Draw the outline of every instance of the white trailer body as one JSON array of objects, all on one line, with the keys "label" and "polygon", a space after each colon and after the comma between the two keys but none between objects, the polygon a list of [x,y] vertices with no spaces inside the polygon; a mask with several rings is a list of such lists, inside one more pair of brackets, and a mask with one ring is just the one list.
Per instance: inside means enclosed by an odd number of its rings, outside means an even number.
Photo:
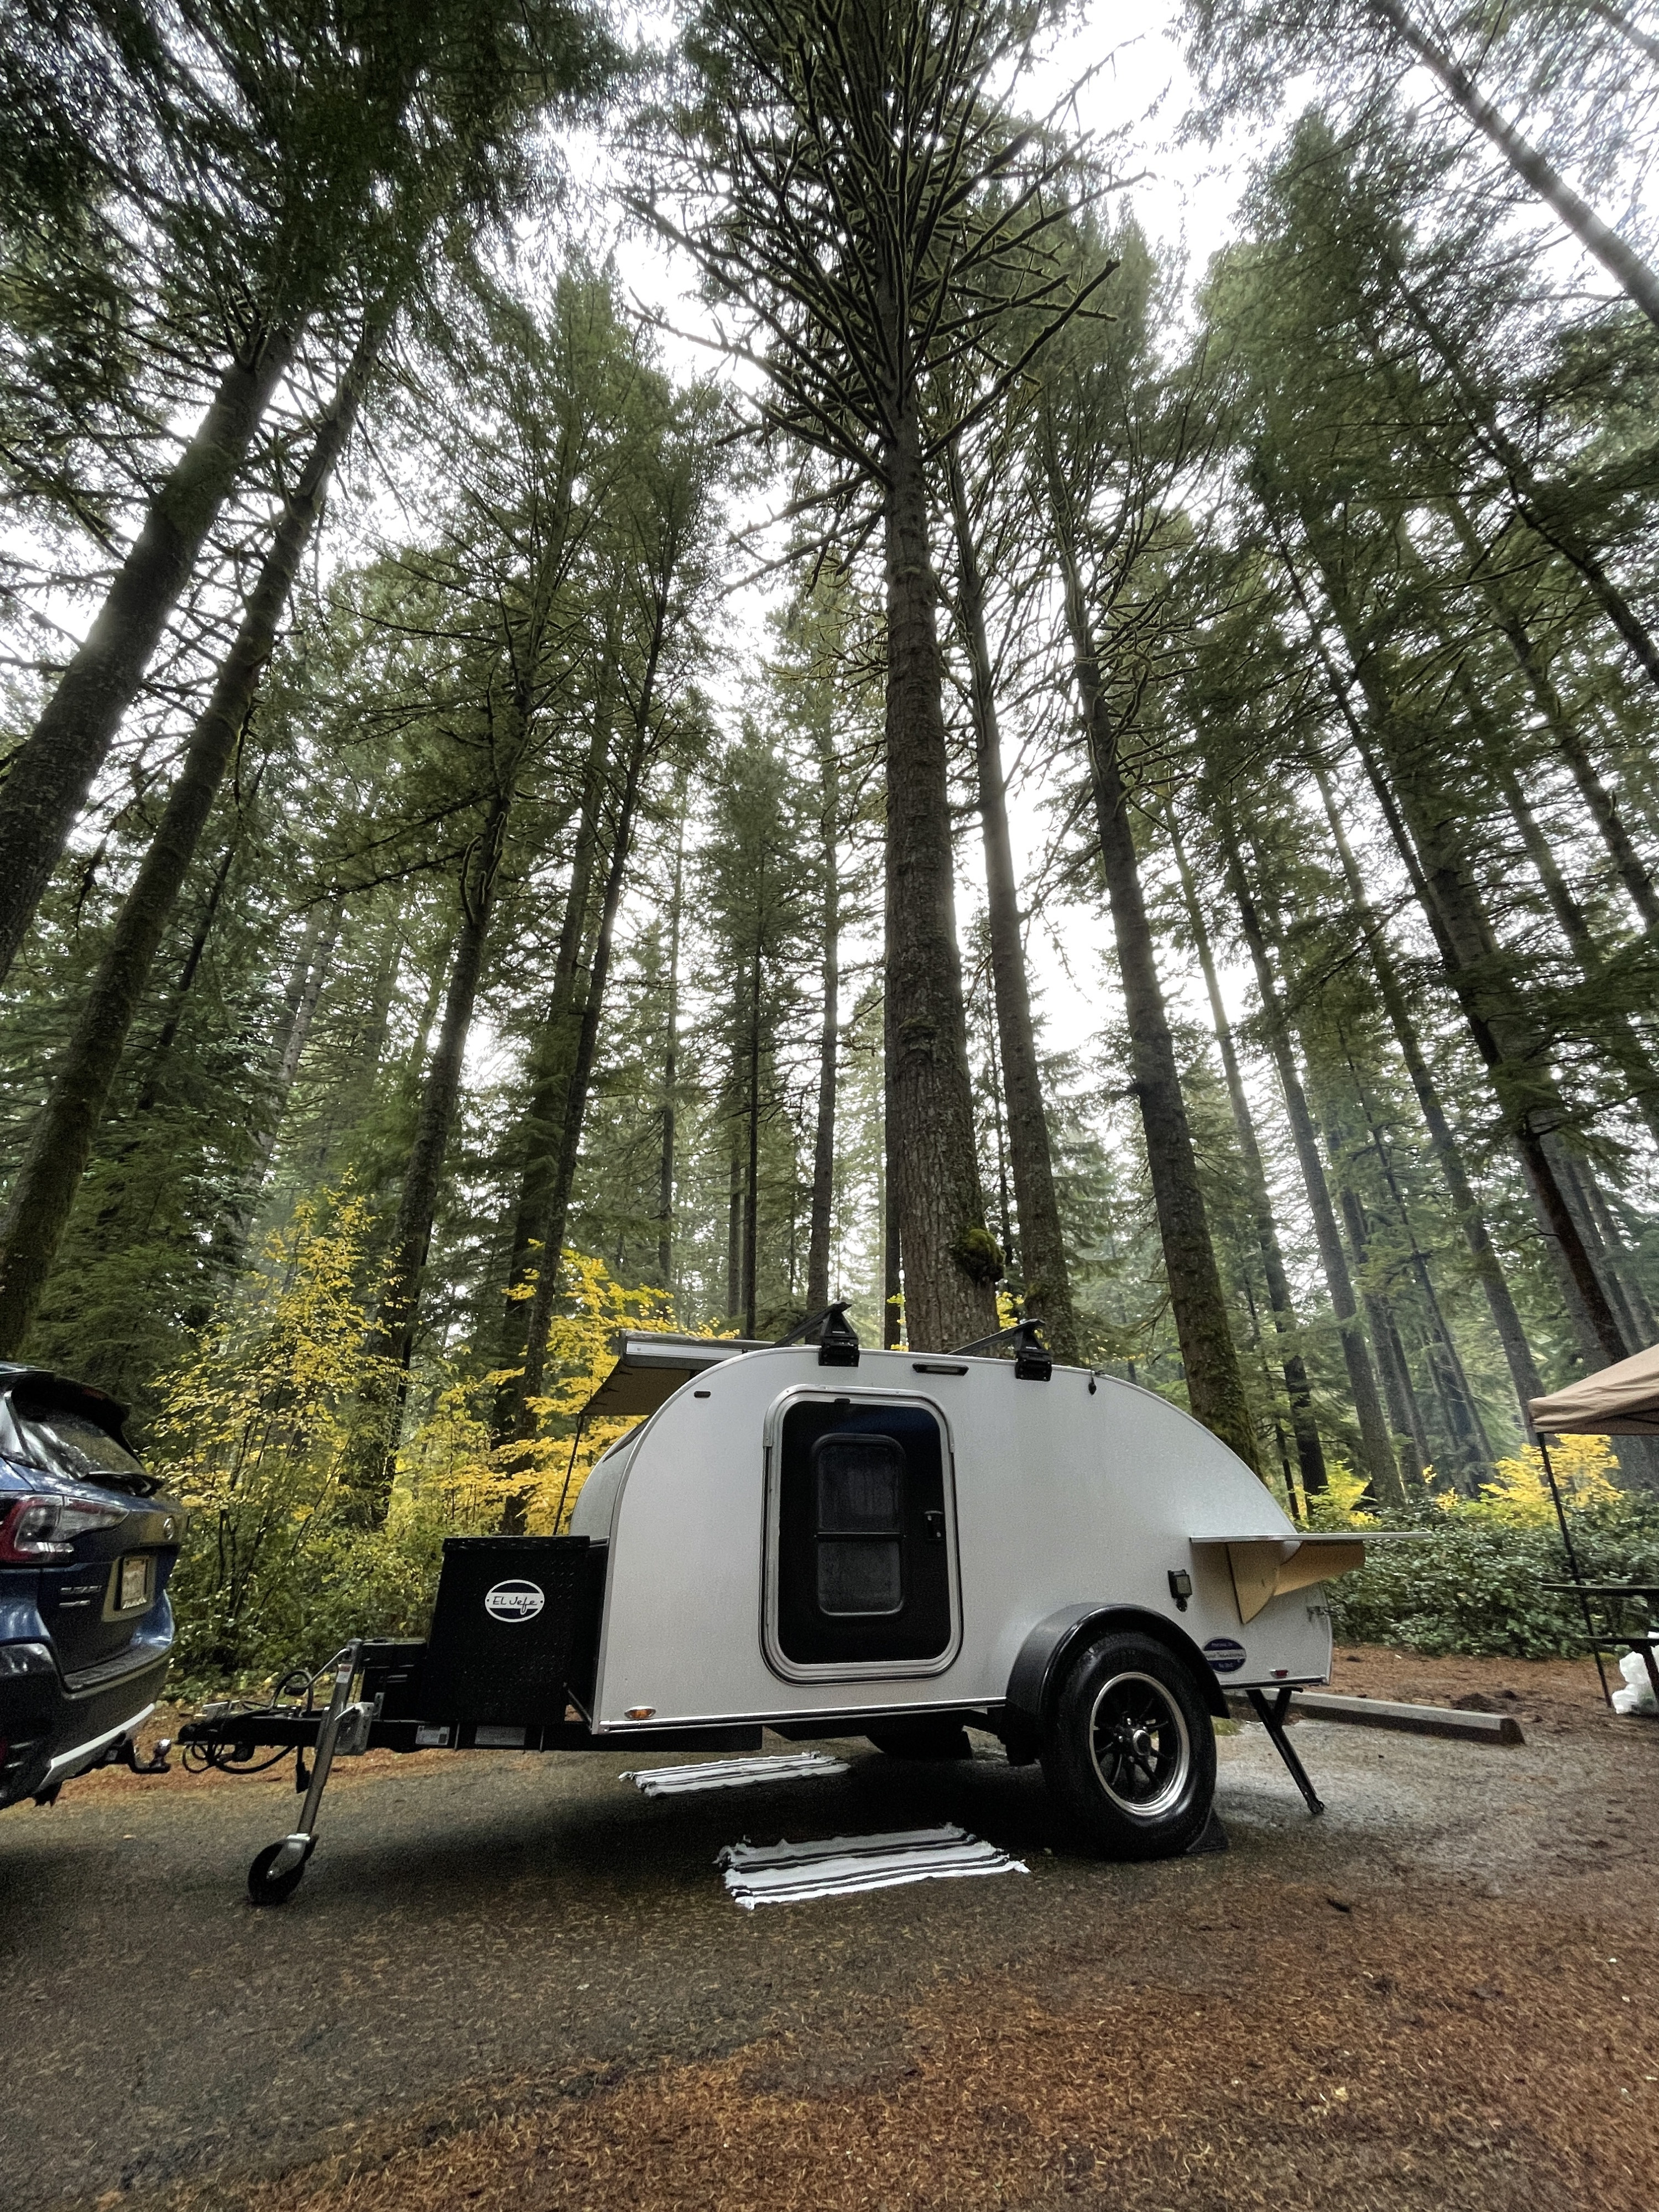
[{"label": "white trailer body", "polygon": [[[793,1723],[906,1711],[987,1711],[1003,1706],[1027,1641],[1058,1613],[1122,1610],[1152,1616],[1215,1681],[1234,1689],[1322,1682],[1329,1673],[1329,1620],[1317,1578],[1283,1590],[1244,1618],[1271,1552],[1275,1585],[1312,1571],[1336,1574],[1359,1557],[1354,1539],[1305,1539],[1249,1468],[1200,1424],[1155,1394],[1109,1376],[1057,1366],[1047,1382],[1018,1379],[1011,1361],[864,1350],[856,1368],[823,1368],[812,1345],[745,1352],[690,1378],[600,1460],[576,1501],[571,1530],[609,1547],[605,1603],[590,1725],[605,1735],[742,1720]],[[866,1420],[901,1410],[936,1425],[940,1442],[949,1622],[937,1652],[809,1658],[790,1650],[781,1624],[788,1416],[794,1407],[840,1405]],[[1190,1576],[1191,1597],[1178,1601],[1171,1584]]]}]

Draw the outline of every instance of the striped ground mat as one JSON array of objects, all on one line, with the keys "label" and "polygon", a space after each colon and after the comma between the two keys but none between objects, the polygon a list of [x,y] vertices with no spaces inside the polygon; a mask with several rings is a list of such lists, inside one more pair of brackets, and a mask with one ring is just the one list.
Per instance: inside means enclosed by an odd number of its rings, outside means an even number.
[{"label": "striped ground mat", "polygon": [[848,1771],[847,1762],[818,1752],[702,1762],[624,1772],[617,1778],[632,1782],[642,1794],[656,1797],[744,1786],[768,1781],[838,1774]]},{"label": "striped ground mat", "polygon": [[726,1847],[716,1858],[729,1894],[742,1909],[751,1911],[757,1905],[800,1901],[930,1880],[1030,1871],[1024,1863],[952,1824],[934,1828],[765,1846],[743,1842]]}]

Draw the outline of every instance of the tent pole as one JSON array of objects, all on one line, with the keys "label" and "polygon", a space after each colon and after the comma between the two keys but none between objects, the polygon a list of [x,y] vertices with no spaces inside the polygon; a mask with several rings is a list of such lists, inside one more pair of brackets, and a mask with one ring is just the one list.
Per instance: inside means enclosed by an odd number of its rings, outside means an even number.
[{"label": "tent pole", "polygon": [[1611,1708],[1611,1697],[1601,1650],[1596,1641],[1589,1597],[1583,1589],[1583,1577],[1565,1516],[1564,1504],[1542,1431],[1538,1432],[1536,1439],[1554,1507],[1571,1578],[1579,1588],[1587,1636],[1590,1640],[1605,1703]]}]

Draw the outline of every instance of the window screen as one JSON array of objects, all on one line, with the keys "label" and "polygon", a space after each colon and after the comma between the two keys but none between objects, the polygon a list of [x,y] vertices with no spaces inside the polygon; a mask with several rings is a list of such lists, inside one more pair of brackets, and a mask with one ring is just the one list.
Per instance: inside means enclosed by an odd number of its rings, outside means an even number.
[{"label": "window screen", "polygon": [[893,1437],[842,1433],[818,1437],[812,1449],[817,1604],[823,1614],[836,1616],[893,1614],[903,1605],[902,1541],[905,1462],[902,1449]]},{"label": "window screen", "polygon": [[834,1435],[820,1438],[814,1448],[817,1531],[821,1534],[897,1534],[901,1529],[904,1458],[899,1444],[891,1437]]},{"label": "window screen", "polygon": [[850,1540],[821,1538],[817,1547],[817,1583],[819,1608],[826,1614],[838,1616],[896,1613],[903,1605],[901,1547],[898,1540]]}]

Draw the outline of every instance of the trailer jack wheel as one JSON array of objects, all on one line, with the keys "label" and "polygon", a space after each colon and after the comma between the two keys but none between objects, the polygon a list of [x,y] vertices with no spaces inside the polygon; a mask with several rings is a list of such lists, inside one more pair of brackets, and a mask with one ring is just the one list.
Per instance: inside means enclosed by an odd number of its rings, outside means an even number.
[{"label": "trailer jack wheel", "polygon": [[[315,1846],[319,1806],[347,1718],[359,1718],[368,1709],[360,1707],[356,1716],[348,1716],[347,1700],[362,1658],[363,1638],[356,1638],[337,1656],[335,1680],[330,1704],[319,1726],[313,1762],[307,1782],[305,1800],[298,1828],[257,1856],[248,1872],[248,1893],[256,1907],[284,1903],[296,1888]],[[366,1723],[353,1743],[352,1749],[362,1750],[368,1740]],[[303,1771],[303,1753],[298,1761]]]},{"label": "trailer jack wheel", "polygon": [[316,1843],[316,1836],[294,1833],[264,1848],[250,1864],[247,1891],[252,1905],[269,1906],[285,1903],[298,1886]]}]

